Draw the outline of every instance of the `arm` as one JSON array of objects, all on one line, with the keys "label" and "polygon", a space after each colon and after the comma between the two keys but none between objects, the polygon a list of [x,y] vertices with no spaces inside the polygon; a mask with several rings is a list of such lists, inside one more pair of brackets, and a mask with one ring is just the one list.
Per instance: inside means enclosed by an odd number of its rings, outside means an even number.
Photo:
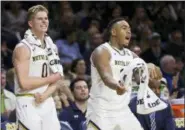
[{"label": "arm", "polygon": [[48,98],[56,91],[59,84],[57,81],[56,83],[50,84],[44,93],[36,93],[35,96],[35,100],[37,104],[39,104],[46,100]]},{"label": "arm", "polygon": [[113,78],[112,72],[111,68],[109,64],[110,59],[110,55],[108,51],[109,50],[107,50],[104,48],[98,48],[93,52],[92,57],[93,64],[95,65],[95,66],[99,74],[105,85],[114,90],[116,90],[119,85],[117,81],[114,79]]},{"label": "arm", "polygon": [[17,74],[18,79],[20,86],[24,92],[24,90],[30,90],[41,87],[41,86],[55,82],[61,78],[59,73],[55,74],[54,74],[50,76],[44,78],[36,77],[30,77],[28,76],[29,72],[30,53],[29,49],[25,46],[21,46],[16,48],[15,49],[13,53],[13,62],[16,74]]}]

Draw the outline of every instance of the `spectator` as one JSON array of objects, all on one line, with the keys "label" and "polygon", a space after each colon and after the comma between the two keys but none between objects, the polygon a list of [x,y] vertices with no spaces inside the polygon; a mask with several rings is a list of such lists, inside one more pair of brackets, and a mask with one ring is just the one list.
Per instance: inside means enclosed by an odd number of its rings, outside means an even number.
[{"label": "spectator", "polygon": [[13,1],[15,2],[11,2],[9,3],[10,7],[10,10],[7,10],[4,15],[4,23],[2,23],[4,28],[10,31],[11,32],[17,33],[17,35],[16,35],[19,40],[21,40],[21,34],[23,33],[26,26],[26,21],[27,13],[21,6],[21,2],[15,1],[17,2]]},{"label": "spectator", "polygon": [[86,64],[84,60],[85,59],[80,58],[75,60],[72,62],[71,69],[71,73],[72,71],[75,75],[75,78],[82,78],[89,82],[90,80],[90,76],[86,74]]},{"label": "spectator", "polygon": [[176,76],[174,76],[173,80],[173,84],[174,88],[180,88],[178,87],[184,88],[185,88],[185,86],[183,87],[183,82],[182,84],[183,80],[182,82],[183,78],[181,75],[180,75],[183,70],[184,64],[181,58],[179,57],[174,58],[176,59],[176,74],[177,72]]},{"label": "spectator", "polygon": [[174,57],[170,55],[166,55],[162,57],[160,61],[160,65],[163,75],[163,76],[167,81],[168,91],[169,89],[170,94],[172,94],[173,87],[172,80],[173,82],[173,78],[176,74],[175,75],[176,71],[176,63]]},{"label": "spectator", "polygon": [[14,93],[14,78],[15,70],[16,69],[12,68],[8,70],[6,74],[7,80],[7,82],[6,89],[11,92]]},{"label": "spectator", "polygon": [[[136,110],[136,106],[137,96],[130,101],[130,106],[131,110],[135,115],[141,124],[144,129],[145,130],[175,130],[175,121],[174,123],[171,111],[171,107],[170,104],[166,102],[168,104],[167,108],[164,109],[159,111],[154,112],[149,114],[143,115],[137,113]],[[148,86],[154,91],[154,93],[158,96],[160,96],[160,86],[159,88],[160,83],[156,80],[152,80],[153,83]]]},{"label": "spectator", "polygon": [[181,56],[183,51],[184,51],[184,48],[182,36],[182,32],[180,30],[176,29],[174,29],[169,36],[169,42],[166,48],[167,53],[175,57],[179,57]]},{"label": "spectator", "polygon": [[185,89],[185,63],[184,56],[185,56],[183,53],[183,56],[179,62],[180,63],[176,63],[179,64],[180,71],[179,74],[179,79],[177,85],[178,83],[178,87],[180,91],[180,95],[177,97],[184,96],[185,94],[184,95]]},{"label": "spectator", "polygon": [[132,45],[130,48],[131,52],[132,51],[139,56],[140,56],[141,52],[142,54],[141,48],[137,45]]},{"label": "spectator", "polygon": [[86,121],[85,114],[87,107],[87,100],[89,96],[89,91],[87,83],[84,79],[76,79],[70,84],[70,88],[74,96],[75,101],[72,103],[71,103],[69,107],[63,109],[60,114],[59,117],[60,121],[67,121],[73,129],[74,130],[81,130],[81,125]]},{"label": "spectator", "polygon": [[141,54],[141,59],[142,57],[145,61],[145,62],[149,63],[149,62],[153,63],[158,66],[159,66],[159,62],[161,57],[166,53],[161,47],[161,38],[160,34],[159,34],[155,32],[153,33],[149,36],[149,43],[148,41],[149,45],[149,48]]},{"label": "spectator", "polygon": [[[76,29],[76,21],[75,16],[72,10],[65,9],[67,10],[63,10],[65,11],[61,13],[63,13],[61,17],[61,27],[60,28],[62,29],[63,33],[70,32],[71,32]],[[69,6],[70,8],[70,5],[67,4],[67,8]]]},{"label": "spectator", "polygon": [[91,5],[90,2],[86,1],[85,1],[81,3],[82,5],[82,9],[78,12],[76,14],[78,24],[80,24],[82,19],[88,16],[89,14]]},{"label": "spectator", "polygon": [[138,45],[139,44],[138,41],[138,36],[134,33],[132,33],[131,36],[129,47],[133,45]]},{"label": "spectator", "polygon": [[7,45],[7,41],[3,36],[1,46],[1,59],[2,57],[1,62],[4,68],[8,69],[13,67],[12,60],[12,50],[9,49]]},{"label": "spectator", "polygon": [[71,64],[73,60],[78,59],[76,58],[80,58],[82,57],[80,52],[78,43],[76,41],[76,33],[73,29],[73,31],[66,32],[66,38],[64,39],[60,39],[56,41],[56,44],[58,48],[60,60],[64,67],[70,67]]},{"label": "spectator", "polygon": [[135,8],[135,11],[131,21],[131,23],[133,30],[134,30],[138,33],[140,33],[143,29],[144,28],[149,27],[147,28],[152,28],[153,24],[151,20],[148,18],[145,8],[139,5]]},{"label": "spectator", "polygon": [[117,3],[116,8],[115,6],[112,10],[112,14],[110,19],[108,20],[110,20],[121,17],[122,15],[122,9]]},{"label": "spectator", "polygon": [[5,117],[9,118],[10,113],[15,109],[15,105],[16,99],[15,95],[11,92],[5,89],[6,83],[6,70],[2,68],[1,71],[1,115]]},{"label": "spectator", "polygon": [[148,40],[149,36],[153,35],[152,34],[152,31],[147,25],[145,26],[140,27],[142,28],[141,31],[137,32],[140,34],[138,34],[140,38],[140,40],[139,44],[142,50],[142,52],[147,51],[145,50],[149,48],[149,38]]},{"label": "spectator", "polygon": [[91,75],[90,74],[90,58],[91,54],[97,46],[98,46],[103,43],[103,38],[102,34],[98,33],[93,34],[92,36],[90,36],[89,40],[90,38],[90,47],[88,50],[87,48],[83,55],[85,62],[87,66],[87,74]]},{"label": "spectator", "polygon": [[159,11],[157,19],[155,21],[155,27],[154,27],[156,31],[160,33],[161,35],[161,37],[162,41],[166,41],[168,40],[168,36],[171,29],[175,26],[177,26],[175,20],[173,20],[172,16],[171,16],[169,8],[165,5],[164,6],[160,11]]}]

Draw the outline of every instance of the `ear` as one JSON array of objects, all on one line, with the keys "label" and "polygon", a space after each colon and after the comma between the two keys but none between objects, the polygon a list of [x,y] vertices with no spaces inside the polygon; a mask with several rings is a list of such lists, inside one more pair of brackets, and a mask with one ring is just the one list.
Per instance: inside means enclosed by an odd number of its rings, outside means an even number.
[{"label": "ear", "polygon": [[32,29],[32,21],[28,21],[29,28],[30,26]]},{"label": "ear", "polygon": [[113,28],[111,31],[111,35],[114,36],[116,36],[116,30]]}]

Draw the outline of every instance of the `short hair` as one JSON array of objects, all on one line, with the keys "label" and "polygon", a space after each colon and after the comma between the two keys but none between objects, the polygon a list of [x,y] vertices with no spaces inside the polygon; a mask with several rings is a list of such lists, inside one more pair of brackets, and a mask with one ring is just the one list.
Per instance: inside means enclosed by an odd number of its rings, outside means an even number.
[{"label": "short hair", "polygon": [[170,61],[173,59],[175,60],[175,58],[171,55],[164,55],[160,60],[160,67],[163,69],[169,62]]},{"label": "short hair", "polygon": [[48,15],[48,11],[47,8],[42,5],[37,5],[30,7],[28,10],[28,20],[31,20],[33,17],[34,15],[35,17],[36,13],[41,12],[39,11],[43,11],[47,13]]},{"label": "short hair", "polygon": [[118,17],[120,18],[116,18],[110,21],[107,27],[107,39],[109,40],[110,39],[112,27],[118,22],[123,20],[126,21],[126,19],[122,17]]},{"label": "short hair", "polygon": [[82,81],[86,82],[87,86],[88,84],[88,82],[83,78],[77,78],[73,80],[70,84],[70,89],[72,93],[74,91],[74,87],[76,86],[74,86],[75,84],[76,83],[80,81]]}]

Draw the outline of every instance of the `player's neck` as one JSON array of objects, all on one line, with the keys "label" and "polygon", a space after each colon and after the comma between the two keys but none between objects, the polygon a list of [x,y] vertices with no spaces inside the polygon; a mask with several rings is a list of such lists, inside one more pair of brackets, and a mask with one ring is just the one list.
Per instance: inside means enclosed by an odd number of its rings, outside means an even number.
[{"label": "player's neck", "polygon": [[121,50],[125,47],[119,45],[122,45],[120,44],[119,43],[115,38],[111,38],[109,42],[110,45],[114,48],[119,49],[117,50]]},{"label": "player's neck", "polygon": [[75,101],[75,103],[78,108],[79,109],[84,113],[86,111],[87,107],[87,101],[82,101],[84,102],[80,101],[82,102],[78,101]]},{"label": "player's neck", "polygon": [[40,40],[43,45],[44,41],[44,37],[45,33],[35,32],[37,31],[31,30],[34,35]]}]

